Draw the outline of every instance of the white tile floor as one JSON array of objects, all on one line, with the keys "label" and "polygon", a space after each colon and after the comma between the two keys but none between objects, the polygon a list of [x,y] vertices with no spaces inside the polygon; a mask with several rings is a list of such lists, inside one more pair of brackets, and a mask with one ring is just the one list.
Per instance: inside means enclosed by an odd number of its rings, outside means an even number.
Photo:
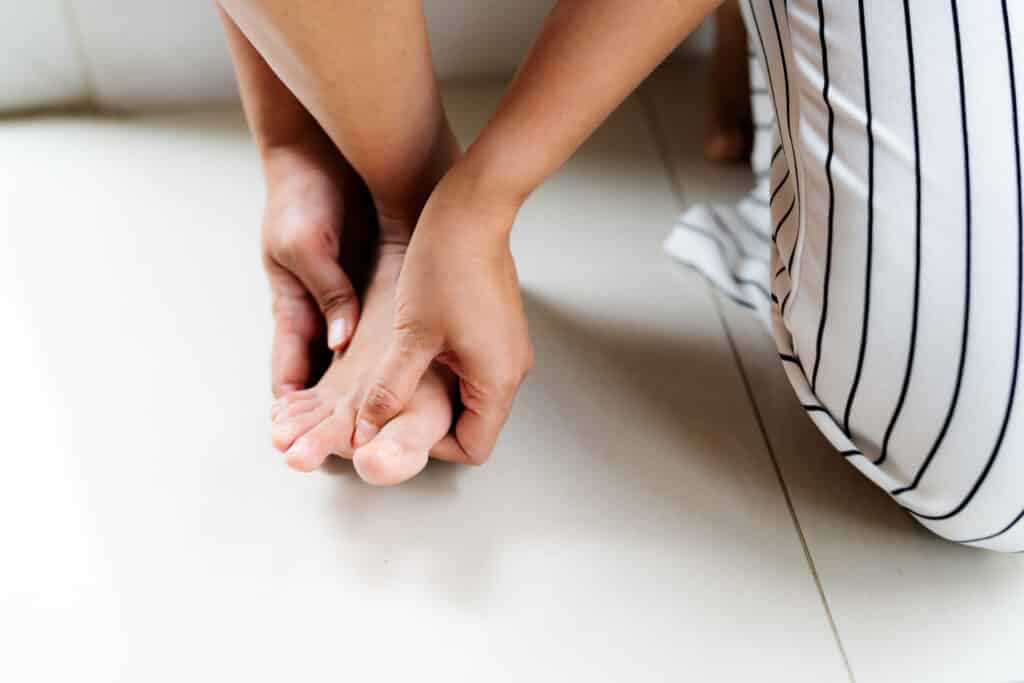
[{"label": "white tile floor", "polygon": [[[743,171],[715,169],[698,160],[693,71],[660,71],[524,209],[513,237],[539,360],[491,464],[472,471],[438,464],[405,488],[378,490],[360,484],[343,464],[309,476],[288,472],[268,443],[266,363],[270,324],[255,243],[262,193],[257,163],[237,111],[124,119],[33,119],[0,124],[0,364],[6,467],[0,482],[0,680],[380,680],[511,681],[534,680],[1010,681],[1024,678],[1024,556],[994,556],[958,548],[928,537],[831,454],[789,396],[769,341],[750,320],[660,253],[660,243],[682,201],[734,195],[748,182]],[[448,100],[459,134],[469,140],[496,101],[500,87],[451,89]]]}]

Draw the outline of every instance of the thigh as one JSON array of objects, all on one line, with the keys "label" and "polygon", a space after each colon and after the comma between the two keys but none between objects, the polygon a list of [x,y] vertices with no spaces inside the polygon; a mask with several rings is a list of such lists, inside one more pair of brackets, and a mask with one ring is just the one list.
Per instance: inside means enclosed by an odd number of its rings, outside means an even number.
[{"label": "thigh", "polygon": [[766,69],[783,153],[770,172],[779,190],[772,203],[775,335],[790,378],[817,424],[857,466],[932,529],[954,539],[1004,549],[1024,549],[1024,496],[1018,482],[1024,481],[1024,421],[1017,418],[1021,323],[1022,230],[1017,75],[1024,43],[1024,9],[999,0],[936,2],[929,0],[749,0],[748,21]]}]

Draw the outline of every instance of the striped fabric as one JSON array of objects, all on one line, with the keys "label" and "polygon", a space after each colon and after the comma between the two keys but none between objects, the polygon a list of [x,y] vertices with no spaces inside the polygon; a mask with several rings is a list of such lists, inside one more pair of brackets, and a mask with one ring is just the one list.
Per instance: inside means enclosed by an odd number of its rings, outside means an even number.
[{"label": "striped fabric", "polygon": [[757,128],[753,161],[757,186],[737,207],[695,206],[684,213],[664,246],[675,259],[702,272],[729,298],[756,311],[772,330],[788,378],[810,417],[843,456],[932,531],[957,542],[1000,551],[1024,551],[1024,411],[1017,391],[1020,375],[1024,246],[1018,81],[1024,64],[1024,3],[990,0],[744,0],[750,38],[752,99]]}]

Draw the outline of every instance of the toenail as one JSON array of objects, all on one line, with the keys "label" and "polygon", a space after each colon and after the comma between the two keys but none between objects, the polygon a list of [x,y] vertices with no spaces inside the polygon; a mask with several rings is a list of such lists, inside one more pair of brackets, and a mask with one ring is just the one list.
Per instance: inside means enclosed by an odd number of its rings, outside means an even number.
[{"label": "toenail", "polygon": [[335,349],[343,343],[346,337],[348,325],[344,319],[336,319],[330,323],[328,337],[328,345],[330,349]]},{"label": "toenail", "polygon": [[310,439],[302,438],[297,441],[287,450],[285,454],[287,457],[304,459],[313,456],[316,449]]},{"label": "toenail", "polygon": [[359,420],[355,432],[355,446],[359,447],[367,443],[374,438],[379,431],[379,428],[365,420]]}]

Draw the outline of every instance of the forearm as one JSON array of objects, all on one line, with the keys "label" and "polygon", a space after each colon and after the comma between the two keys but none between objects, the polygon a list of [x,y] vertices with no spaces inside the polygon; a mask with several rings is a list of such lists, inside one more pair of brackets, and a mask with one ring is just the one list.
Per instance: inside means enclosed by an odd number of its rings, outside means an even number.
[{"label": "forearm", "polygon": [[549,16],[536,43],[514,79],[493,117],[470,149],[459,170],[468,185],[478,187],[483,194],[519,202],[556,170],[628,95],[722,0],[560,0]]},{"label": "forearm", "polygon": [[265,158],[276,150],[301,146],[320,146],[330,141],[314,118],[277,76],[259,53],[224,10],[217,3],[217,10],[224,28],[228,46],[231,56],[247,121],[261,154]]}]

